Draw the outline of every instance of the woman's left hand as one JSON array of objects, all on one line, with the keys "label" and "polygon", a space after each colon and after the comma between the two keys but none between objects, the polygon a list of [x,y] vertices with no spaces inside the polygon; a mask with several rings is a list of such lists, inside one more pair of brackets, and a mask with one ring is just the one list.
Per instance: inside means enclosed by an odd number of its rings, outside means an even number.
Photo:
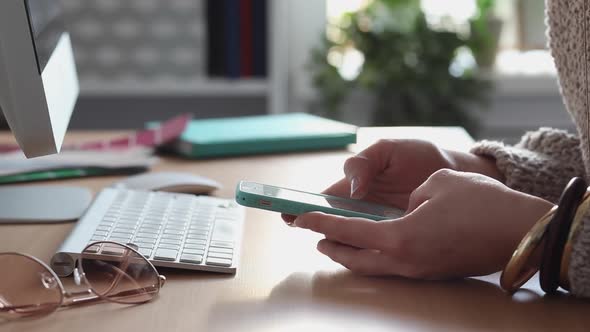
[{"label": "woman's left hand", "polygon": [[498,181],[482,175],[452,171],[445,169],[436,172],[411,194],[407,214],[400,219],[377,222],[360,218],[349,218],[314,212],[299,216],[295,221],[296,226],[324,234],[326,238],[318,243],[318,250],[354,272],[366,275],[395,275],[423,279],[441,279],[485,275],[501,270],[508,261],[518,243],[535,222],[553,206],[551,202],[510,189]]}]

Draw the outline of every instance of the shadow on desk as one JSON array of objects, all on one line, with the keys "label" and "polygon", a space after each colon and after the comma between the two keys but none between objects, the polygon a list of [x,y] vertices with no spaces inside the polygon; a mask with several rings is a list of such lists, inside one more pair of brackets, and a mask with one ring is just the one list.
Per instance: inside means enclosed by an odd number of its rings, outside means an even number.
[{"label": "shadow on desk", "polygon": [[[231,326],[238,330],[286,330],[290,331],[319,330],[327,331],[358,330],[466,331],[498,331],[502,330],[525,331],[587,331],[590,324],[588,316],[590,303],[564,294],[556,297],[542,297],[535,293],[524,290],[511,297],[505,293],[494,284],[475,279],[441,282],[418,281],[399,278],[368,278],[354,275],[347,271],[335,272],[320,272],[313,275],[293,274],[274,288],[267,298],[245,302],[223,304],[224,308],[214,308],[210,313],[212,321],[225,319],[224,328]],[[216,312],[223,312],[225,317],[215,317]],[[260,317],[266,317],[261,322]]]}]

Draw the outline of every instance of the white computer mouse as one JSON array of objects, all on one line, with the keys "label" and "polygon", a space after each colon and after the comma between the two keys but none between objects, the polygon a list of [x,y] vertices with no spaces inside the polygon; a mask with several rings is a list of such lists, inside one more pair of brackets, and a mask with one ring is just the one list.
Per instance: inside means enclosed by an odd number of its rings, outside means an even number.
[{"label": "white computer mouse", "polygon": [[198,194],[209,194],[215,190],[219,189],[223,186],[214,180],[201,176],[189,173],[181,172],[150,172],[129,177],[121,181],[115,183],[113,187],[122,187],[130,189],[183,193]]}]

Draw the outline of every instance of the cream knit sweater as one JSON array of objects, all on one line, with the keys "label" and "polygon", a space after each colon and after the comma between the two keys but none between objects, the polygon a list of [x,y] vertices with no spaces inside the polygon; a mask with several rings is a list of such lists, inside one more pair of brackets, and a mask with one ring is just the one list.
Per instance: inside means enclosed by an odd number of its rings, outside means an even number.
[{"label": "cream knit sweater", "polygon": [[[526,134],[516,146],[506,146],[498,142],[483,141],[477,144],[471,152],[495,158],[497,166],[506,178],[506,184],[515,189],[545,198],[553,202],[557,200],[566,183],[574,176],[581,176],[590,181],[590,44],[590,0],[547,0],[547,18],[549,45],[558,71],[561,90],[565,105],[577,128],[577,136],[561,130],[545,128]],[[575,238],[569,272],[570,285],[573,293],[578,296],[590,297],[590,214],[585,217],[580,234]]]}]

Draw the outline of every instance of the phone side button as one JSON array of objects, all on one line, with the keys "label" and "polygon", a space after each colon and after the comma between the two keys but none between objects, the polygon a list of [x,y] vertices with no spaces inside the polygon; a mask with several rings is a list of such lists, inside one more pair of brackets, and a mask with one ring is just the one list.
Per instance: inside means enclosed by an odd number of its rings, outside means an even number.
[{"label": "phone side button", "polygon": [[258,203],[261,206],[266,207],[270,207],[272,206],[272,202],[270,200],[260,199]]}]

